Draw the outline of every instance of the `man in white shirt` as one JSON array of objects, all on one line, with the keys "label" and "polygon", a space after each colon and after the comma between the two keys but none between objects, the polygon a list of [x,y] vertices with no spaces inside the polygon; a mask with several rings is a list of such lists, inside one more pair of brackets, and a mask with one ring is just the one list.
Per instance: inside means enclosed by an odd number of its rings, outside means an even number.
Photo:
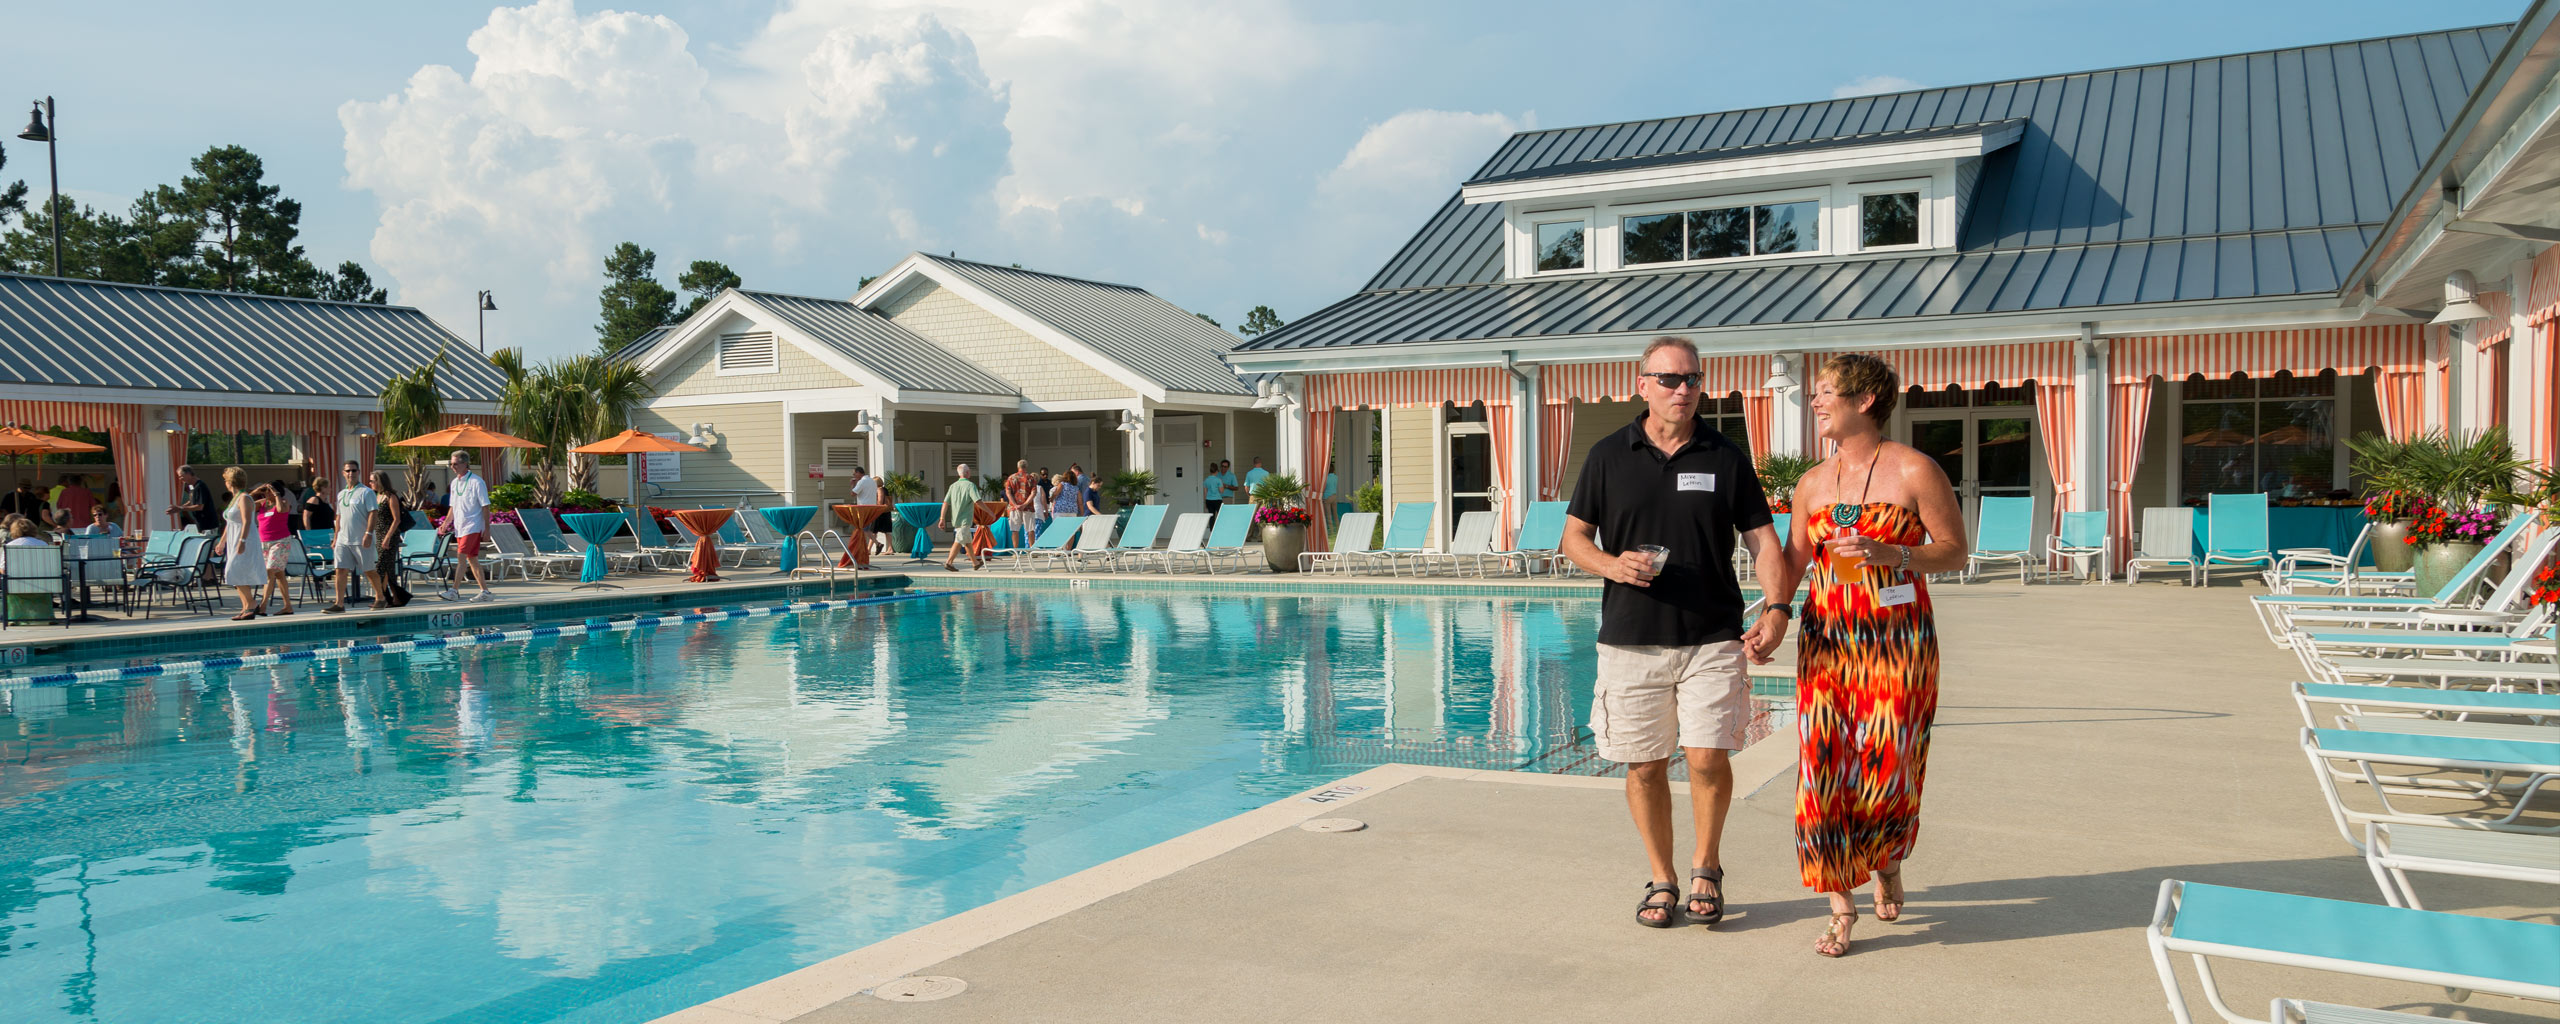
[{"label": "man in white shirt", "polygon": [[371,515],[379,504],[378,495],[361,479],[359,462],[347,459],[342,465],[342,483],[335,499],[335,520],[332,544],[332,567],[333,602],[324,613],[344,612],[349,583],[357,574],[372,568],[376,552],[362,543]]},{"label": "man in white shirt", "polygon": [[449,514],[439,532],[449,532],[456,537],[457,562],[450,587],[457,595],[465,569],[478,589],[469,601],[482,602],[493,599],[479,558],[486,539],[489,494],[485,479],[472,471],[469,450],[457,449],[452,454],[449,464],[452,480],[448,490]]},{"label": "man in white shirt", "polygon": [[[858,506],[881,504],[880,491],[877,479],[869,475],[864,467],[856,466],[853,471],[851,490],[851,503]],[[877,520],[881,528],[870,530],[866,543],[873,543],[875,554],[885,550],[886,525],[890,517],[884,514]]]}]

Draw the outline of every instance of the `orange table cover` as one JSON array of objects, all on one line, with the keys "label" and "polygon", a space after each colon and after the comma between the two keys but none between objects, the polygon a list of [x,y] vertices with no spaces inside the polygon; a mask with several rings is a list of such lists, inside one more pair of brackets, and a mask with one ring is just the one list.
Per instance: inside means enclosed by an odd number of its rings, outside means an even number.
[{"label": "orange table cover", "polygon": [[973,532],[968,554],[974,559],[985,557],[993,546],[993,536],[992,525],[1006,517],[1009,507],[1005,500],[975,502],[973,506],[973,522],[977,528]]},{"label": "orange table cover", "polygon": [[832,506],[835,513],[849,528],[852,534],[847,543],[851,560],[840,559],[839,567],[850,564],[865,568],[871,568],[869,527],[892,510],[887,504],[865,505],[839,504]]},{"label": "orange table cover", "polygon": [[736,511],[728,508],[674,510],[669,514],[696,533],[699,537],[689,564],[688,580],[692,582],[719,581],[716,571],[719,561],[717,542],[719,530]]}]

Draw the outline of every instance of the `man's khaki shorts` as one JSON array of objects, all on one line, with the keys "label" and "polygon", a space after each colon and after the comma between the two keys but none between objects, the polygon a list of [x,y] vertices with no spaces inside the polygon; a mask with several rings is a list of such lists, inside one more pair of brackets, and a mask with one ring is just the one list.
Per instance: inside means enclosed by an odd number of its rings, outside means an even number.
[{"label": "man's khaki shorts", "polygon": [[1598,668],[1591,724],[1600,756],[1623,764],[1671,758],[1679,747],[1741,750],[1751,713],[1749,665],[1741,641],[1690,646],[1644,646],[1598,645]]}]

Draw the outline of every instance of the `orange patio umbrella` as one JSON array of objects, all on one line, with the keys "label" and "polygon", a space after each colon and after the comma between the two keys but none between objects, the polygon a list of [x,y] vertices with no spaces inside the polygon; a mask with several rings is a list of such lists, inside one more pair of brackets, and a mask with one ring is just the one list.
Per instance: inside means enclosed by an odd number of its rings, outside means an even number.
[{"label": "orange patio umbrella", "polygon": [[666,452],[702,452],[708,450],[702,447],[664,438],[635,429],[631,429],[606,439],[569,449],[573,452],[583,454],[624,454]]},{"label": "orange patio umbrella", "polygon": [[36,432],[14,424],[0,426],[0,453],[9,455],[32,454],[37,456],[38,473],[41,472],[42,456],[52,453],[100,452],[108,450],[103,446]]},{"label": "orange patio umbrella", "polygon": [[2217,428],[2200,431],[2185,436],[2180,440],[2183,445],[2194,447],[2236,447],[2246,445],[2252,442],[2253,438],[2249,435],[2226,429]]},{"label": "orange patio umbrella", "polygon": [[461,424],[403,440],[388,442],[388,447],[517,448],[541,448],[542,444],[468,424]]}]

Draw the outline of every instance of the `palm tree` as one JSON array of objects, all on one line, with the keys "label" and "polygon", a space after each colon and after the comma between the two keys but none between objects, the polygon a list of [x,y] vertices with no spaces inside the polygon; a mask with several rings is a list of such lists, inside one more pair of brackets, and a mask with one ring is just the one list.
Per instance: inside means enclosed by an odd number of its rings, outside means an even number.
[{"label": "palm tree", "polygon": [[[574,438],[574,444],[591,443],[630,429],[629,412],[654,392],[644,373],[635,363],[607,359],[589,353],[569,360],[569,373],[580,382],[584,400],[584,420]],[[571,456],[571,487],[592,492],[598,482],[595,456]]]},{"label": "palm tree", "polygon": [[[381,396],[381,408],[386,436],[393,439],[419,436],[442,428],[443,409],[436,378],[445,354],[440,351],[433,360],[386,379]],[[403,453],[407,471],[407,494],[414,496],[420,491],[430,450],[420,447],[405,447]]]},{"label": "palm tree", "polygon": [[558,503],[557,468],[566,460],[566,449],[574,443],[570,427],[581,414],[578,388],[564,374],[559,362],[527,367],[519,350],[508,348],[491,353],[491,361],[505,378],[499,402],[509,433],[540,445],[527,453],[534,459],[536,502],[546,506]]}]

